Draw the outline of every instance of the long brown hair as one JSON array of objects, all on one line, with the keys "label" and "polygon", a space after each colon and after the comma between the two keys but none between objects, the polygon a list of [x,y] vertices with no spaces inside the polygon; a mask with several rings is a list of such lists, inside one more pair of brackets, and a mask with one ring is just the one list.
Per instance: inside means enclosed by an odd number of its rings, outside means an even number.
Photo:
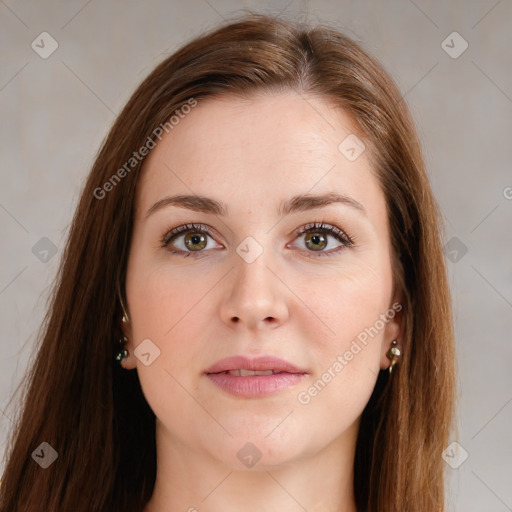
[{"label": "long brown hair", "polygon": [[[376,177],[386,197],[393,254],[394,281],[403,298],[403,359],[392,375],[381,371],[372,396],[363,413],[354,462],[354,482],[357,507],[360,512],[444,511],[444,464],[441,456],[453,429],[456,397],[454,345],[450,297],[441,245],[440,215],[426,176],[420,145],[410,113],[396,86],[380,65],[355,42],[338,31],[322,25],[310,26],[252,13],[191,41],[156,67],[133,94],[104,141],[83,189],[41,332],[40,344],[26,376],[25,391],[11,436],[0,493],[0,511],[9,512],[45,510],[50,512],[141,511],[151,497],[156,475],[155,417],[142,394],[137,372],[126,372],[113,360],[120,334],[118,286],[123,297],[129,245],[132,231],[135,192],[143,160],[126,166],[135,151],[155,137],[155,129],[168,121],[191,97],[198,101],[216,95],[245,95],[264,90],[293,90],[333,100],[353,118],[359,136],[368,147]],[[59,454],[53,464],[43,470],[31,455],[45,441]]]}]

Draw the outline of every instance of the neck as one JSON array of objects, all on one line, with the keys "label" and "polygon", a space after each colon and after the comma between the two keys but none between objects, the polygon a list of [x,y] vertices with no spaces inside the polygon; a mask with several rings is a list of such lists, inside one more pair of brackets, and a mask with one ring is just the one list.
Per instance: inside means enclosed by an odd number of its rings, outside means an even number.
[{"label": "neck", "polygon": [[157,448],[157,473],[153,496],[143,512],[211,512],[221,510],[225,512],[283,512],[356,512],[353,484],[353,467],[358,426],[357,421],[342,436],[312,455],[303,455],[285,465],[259,468],[257,464],[251,469],[243,470],[235,469],[201,452],[195,451],[181,444],[166,431],[162,424],[157,420],[156,434]]}]

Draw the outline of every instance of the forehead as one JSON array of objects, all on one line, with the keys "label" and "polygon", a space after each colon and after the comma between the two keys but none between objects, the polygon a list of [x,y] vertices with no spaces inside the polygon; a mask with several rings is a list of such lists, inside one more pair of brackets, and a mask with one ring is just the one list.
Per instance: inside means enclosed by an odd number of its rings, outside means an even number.
[{"label": "forehead", "polygon": [[263,202],[285,199],[295,194],[337,192],[359,196],[359,201],[383,201],[382,196],[365,152],[351,162],[340,150],[340,143],[355,135],[356,128],[350,116],[328,99],[289,91],[277,94],[262,94],[248,98],[229,96],[201,99],[162,139],[148,155],[138,188],[137,203],[139,208],[148,208],[165,193],[179,193],[221,196],[223,201],[243,207],[248,205],[247,200],[254,200],[254,206],[262,206]]},{"label": "forehead", "polygon": [[[279,165],[283,160],[296,160],[306,155],[323,156],[327,161],[330,152],[337,151],[337,147],[342,138],[354,131],[354,125],[347,113],[338,108],[334,108],[333,102],[327,99],[288,91],[278,94],[265,93],[246,98],[235,96],[223,96],[198,100],[198,105],[182,118],[179,122],[148,157],[146,164],[151,165],[151,160],[169,153],[172,144],[172,156],[178,160],[186,152],[187,161],[191,163],[212,157],[249,163],[257,157],[258,162],[273,166]],[[326,152],[328,145],[331,151]]]}]

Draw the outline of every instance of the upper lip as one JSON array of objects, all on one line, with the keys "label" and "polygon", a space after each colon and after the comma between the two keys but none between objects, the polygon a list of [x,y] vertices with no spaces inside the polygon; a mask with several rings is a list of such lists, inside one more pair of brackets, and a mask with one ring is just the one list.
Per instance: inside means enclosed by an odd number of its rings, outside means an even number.
[{"label": "upper lip", "polygon": [[287,361],[277,357],[269,355],[258,356],[254,358],[243,356],[235,356],[226,358],[218,361],[208,368],[206,369],[205,373],[209,374],[214,373],[220,373],[228,371],[242,369],[256,371],[265,371],[272,370],[276,372],[283,372],[299,374],[304,374],[306,371],[294,365]]}]

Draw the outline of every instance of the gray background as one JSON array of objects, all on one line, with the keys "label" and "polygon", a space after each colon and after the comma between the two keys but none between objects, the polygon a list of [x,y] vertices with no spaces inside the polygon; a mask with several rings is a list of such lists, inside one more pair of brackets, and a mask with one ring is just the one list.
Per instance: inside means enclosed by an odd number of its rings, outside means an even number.
[{"label": "gray background", "polygon": [[[28,362],[79,193],[104,135],[133,90],[155,65],[184,42],[245,8],[330,23],[353,37],[380,60],[401,88],[419,127],[432,184],[446,220],[447,260],[454,300],[459,372],[459,442],[469,456],[464,462],[462,449],[448,452],[447,460],[457,468],[450,469],[449,510],[469,512],[512,511],[512,373],[509,368],[512,361],[512,170],[512,2],[508,0],[432,2],[418,0],[374,1],[316,1],[236,2],[232,0],[212,0],[127,2],[102,0],[51,2],[5,0],[0,2],[0,75],[1,143],[0,231],[1,237],[0,296],[0,377],[1,441],[3,447],[10,420],[5,407]],[[44,60],[30,45],[45,30],[59,43],[56,51]],[[470,46],[455,59],[442,48],[459,53],[464,41],[448,36],[456,30]]]}]

